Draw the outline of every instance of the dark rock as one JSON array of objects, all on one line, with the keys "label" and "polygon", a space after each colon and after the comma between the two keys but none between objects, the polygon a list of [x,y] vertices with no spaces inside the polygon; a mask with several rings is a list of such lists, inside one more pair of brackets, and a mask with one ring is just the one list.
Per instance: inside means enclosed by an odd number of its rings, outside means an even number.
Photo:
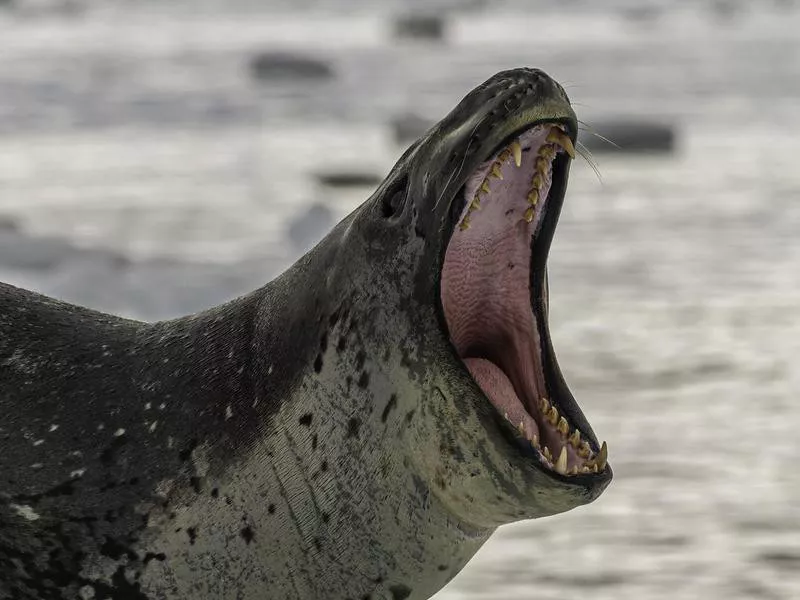
[{"label": "dark rock", "polygon": [[[612,121],[591,123],[591,131],[582,130],[579,135],[579,140],[591,153],[670,153],[675,150],[676,134],[673,126],[669,124],[647,121],[621,120]],[[607,141],[593,134],[594,132],[607,139]]]},{"label": "dark rock", "polygon": [[443,16],[430,14],[418,14],[412,15],[397,16],[393,24],[393,33],[395,38],[400,39],[407,39],[429,41],[439,41],[443,39],[446,32],[446,25]]},{"label": "dark rock", "polygon": [[340,172],[320,173],[315,175],[316,180],[323,185],[330,187],[350,187],[375,186],[382,181],[382,176],[372,173],[352,171],[338,171]]},{"label": "dark rock", "polygon": [[390,125],[393,131],[394,138],[396,143],[401,146],[406,146],[415,141],[428,131],[434,123],[434,121],[412,113],[396,116],[391,122]]},{"label": "dark rock", "polygon": [[267,81],[325,80],[334,77],[334,70],[328,63],[321,59],[282,52],[265,52],[257,55],[251,59],[249,67],[252,75],[256,80]]}]

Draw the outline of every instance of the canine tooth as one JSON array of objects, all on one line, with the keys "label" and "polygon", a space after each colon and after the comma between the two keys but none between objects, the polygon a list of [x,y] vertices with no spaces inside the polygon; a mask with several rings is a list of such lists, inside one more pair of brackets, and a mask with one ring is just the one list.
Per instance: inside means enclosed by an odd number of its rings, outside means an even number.
[{"label": "canine tooth", "polygon": [[488,194],[490,191],[488,180],[484,180],[480,188],[480,192],[481,191]]},{"label": "canine tooth", "polygon": [[534,206],[538,203],[539,197],[539,191],[534,189],[529,192],[527,198],[528,203]]},{"label": "canine tooth", "polygon": [[581,436],[580,432],[577,428],[573,433],[568,440],[571,445],[575,448],[578,449],[581,441]]},{"label": "canine tooth", "polygon": [[534,207],[530,207],[525,211],[524,215],[524,218],[527,223],[531,223],[534,217],[535,210]]},{"label": "canine tooth", "polygon": [[566,475],[567,463],[567,455],[566,446],[562,446],[561,452],[557,461],[555,465],[555,470],[562,475]]},{"label": "canine tooth", "polygon": [[570,138],[561,130],[557,128],[552,128],[547,137],[547,142],[558,143],[573,160],[575,157],[575,149]]},{"label": "canine tooth", "polygon": [[545,446],[542,452],[544,456],[548,461],[552,462],[552,455],[550,450],[548,446]]},{"label": "canine tooth", "polygon": [[537,449],[540,448],[540,445],[538,437],[535,433],[529,440],[532,446]]},{"label": "canine tooth", "polygon": [[595,463],[601,470],[605,468],[607,463],[608,451],[606,442],[604,441],[599,452],[596,459],[595,458]]},{"label": "canine tooth", "polygon": [[546,417],[549,422],[554,426],[557,424],[559,417],[559,412],[555,407],[551,407],[549,412]]},{"label": "canine tooth", "polygon": [[542,187],[543,183],[543,177],[541,173],[537,172],[538,173],[535,173],[531,181],[532,187],[539,189]]},{"label": "canine tooth", "polygon": [[504,179],[498,163],[494,163],[491,171],[491,175],[501,180],[503,180]]},{"label": "canine tooth", "polygon": [[518,430],[520,434],[524,436],[524,431],[525,431],[523,422],[521,421],[520,421],[517,427]]},{"label": "canine tooth", "polygon": [[562,416],[558,422],[557,428],[559,432],[563,435],[567,434],[569,430],[569,426],[565,418]]},{"label": "canine tooth", "polygon": [[510,148],[513,154],[516,167],[521,167],[522,157],[522,149],[519,141],[514,140],[516,141],[512,142]]}]

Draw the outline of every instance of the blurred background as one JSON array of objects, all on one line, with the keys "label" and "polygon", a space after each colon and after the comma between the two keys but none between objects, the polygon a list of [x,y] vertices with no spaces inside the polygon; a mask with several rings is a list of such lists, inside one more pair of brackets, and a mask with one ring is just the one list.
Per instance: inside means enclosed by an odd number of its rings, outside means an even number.
[{"label": "blurred background", "polygon": [[[791,599],[800,597],[800,373],[800,168],[800,1],[750,1],[432,0],[377,2],[370,0],[0,0],[0,280],[110,312],[151,321],[196,311],[260,286],[284,269],[369,195],[409,142],[451,109],[470,89],[501,69],[524,65],[541,67],[566,87],[585,126],[581,139],[590,149],[600,177],[586,160],[577,160],[551,258],[551,331],[566,376],[600,438],[608,440],[616,481],[596,503],[561,516],[503,527],[436,600],[507,599]],[[588,131],[615,140],[618,149]]]}]

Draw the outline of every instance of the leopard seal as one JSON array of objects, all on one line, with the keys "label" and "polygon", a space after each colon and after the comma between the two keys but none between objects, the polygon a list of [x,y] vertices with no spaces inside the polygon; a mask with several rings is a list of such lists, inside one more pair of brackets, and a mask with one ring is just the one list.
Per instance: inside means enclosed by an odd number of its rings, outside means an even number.
[{"label": "leopard seal", "polygon": [[556,514],[595,500],[613,478],[605,444],[600,445],[560,373],[548,331],[547,256],[566,189],[578,124],[564,89],[541,70],[523,68],[500,72],[469,93],[450,113],[407,150],[372,196],[283,274],[256,291],[200,313],[163,322],[143,323],[97,312],[4,284],[0,286],[0,598],[229,599],[426,599],[445,586],[501,524]]}]

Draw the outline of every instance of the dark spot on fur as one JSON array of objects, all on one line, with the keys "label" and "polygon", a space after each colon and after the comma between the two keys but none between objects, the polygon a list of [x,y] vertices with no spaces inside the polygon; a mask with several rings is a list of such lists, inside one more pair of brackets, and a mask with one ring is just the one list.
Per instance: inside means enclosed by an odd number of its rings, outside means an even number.
[{"label": "dark spot on fur", "polygon": [[389,588],[390,593],[391,592],[393,600],[404,600],[410,596],[412,589],[404,585],[400,584],[401,585],[394,585]]},{"label": "dark spot on fur", "polygon": [[347,438],[358,438],[361,422],[358,418],[354,417],[348,421]]},{"label": "dark spot on fur", "polygon": [[195,527],[191,527],[187,529],[187,534],[189,538],[191,546],[192,545],[194,545],[197,537],[197,528]]},{"label": "dark spot on fur", "polygon": [[316,550],[319,551],[322,549],[322,545],[320,540],[318,537],[314,537],[313,540],[313,544]]},{"label": "dark spot on fur", "polygon": [[342,352],[346,349],[347,343],[347,341],[346,336],[343,335],[339,337],[337,344],[337,350],[340,354]]},{"label": "dark spot on fur", "polygon": [[211,490],[210,494],[212,498],[218,498],[219,494],[219,490],[216,487]]},{"label": "dark spot on fur", "polygon": [[328,513],[324,512],[322,512],[321,516],[323,523],[326,523],[326,525],[329,521],[329,517]]},{"label": "dark spot on fur", "polygon": [[351,388],[352,384],[352,378],[349,374],[345,379],[346,387],[349,390]]},{"label": "dark spot on fur", "polygon": [[166,560],[166,554],[162,553],[154,553],[148,552],[144,557],[143,561],[145,565],[152,560],[156,560],[162,562]]},{"label": "dark spot on fur", "polygon": [[105,556],[114,560],[119,560],[123,556],[127,556],[130,560],[134,560],[138,557],[134,552],[117,541],[109,537],[105,537],[105,541],[100,548],[100,552]]},{"label": "dark spot on fur", "polygon": [[316,450],[318,443],[318,438],[317,434],[314,434],[312,438],[312,450]]},{"label": "dark spot on fur", "polygon": [[247,527],[242,528],[240,532],[241,537],[243,538],[248,545],[251,543],[254,538],[254,534],[252,528],[249,526],[245,526]]},{"label": "dark spot on fur", "polygon": [[299,418],[299,423],[304,426],[308,428],[311,424],[313,419],[313,415],[311,413],[307,413],[305,414]]},{"label": "dark spot on fur", "polygon": [[356,366],[357,370],[361,370],[364,366],[366,358],[366,354],[363,350],[359,350],[356,355]]},{"label": "dark spot on fur", "polygon": [[414,416],[415,411],[412,409],[406,414],[405,419],[407,423],[411,423],[412,420]]},{"label": "dark spot on fur", "polygon": [[314,362],[314,369],[316,373],[320,373],[322,369],[323,363],[322,355],[321,353],[316,356],[316,358]]},{"label": "dark spot on fur", "polygon": [[437,568],[438,571],[444,571],[448,569],[448,566],[446,565],[439,565]]},{"label": "dark spot on fur", "polygon": [[328,343],[327,333],[323,333],[320,339],[320,349],[321,353],[322,353],[326,352]]},{"label": "dark spot on fur", "polygon": [[387,404],[382,413],[381,420],[385,424],[391,411],[396,407],[397,403],[397,398],[396,394],[392,394]]},{"label": "dark spot on fur", "polygon": [[117,453],[120,448],[127,443],[127,436],[123,434],[114,438],[111,443],[100,455],[101,463],[106,466],[111,466],[114,462]]},{"label": "dark spot on fur", "polygon": [[366,371],[362,371],[358,381],[358,386],[363,389],[366,389],[369,384],[369,375]]},{"label": "dark spot on fur", "polygon": [[134,486],[138,484],[139,482],[139,478],[137,477],[132,477],[128,482],[129,485]]},{"label": "dark spot on fur", "polygon": [[326,472],[328,469],[328,463],[327,461],[323,461],[321,465],[321,470],[322,472]]},{"label": "dark spot on fur", "polygon": [[268,509],[268,513],[270,514],[274,514],[276,509],[276,508],[274,504],[269,504]]},{"label": "dark spot on fur", "polygon": [[202,478],[194,476],[190,478],[190,483],[193,489],[197,494],[201,493],[202,489]]},{"label": "dark spot on fur", "polygon": [[179,452],[179,459],[183,462],[188,461],[192,453],[196,448],[198,444],[197,440],[194,439],[190,441],[188,446],[183,450]]},{"label": "dark spot on fur", "polygon": [[338,322],[339,316],[338,310],[332,313],[329,317],[328,321],[329,325],[329,327],[333,327]]}]

